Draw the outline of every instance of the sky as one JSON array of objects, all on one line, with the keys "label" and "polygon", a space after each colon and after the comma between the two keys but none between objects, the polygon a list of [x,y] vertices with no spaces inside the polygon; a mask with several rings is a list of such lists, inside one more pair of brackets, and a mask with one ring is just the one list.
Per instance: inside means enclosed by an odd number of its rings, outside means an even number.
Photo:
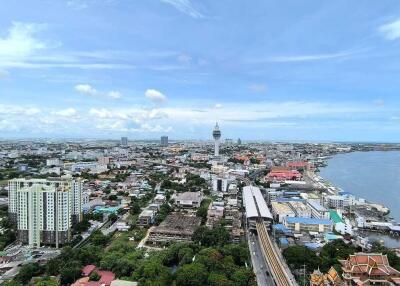
[{"label": "sky", "polygon": [[130,140],[157,139],[162,135],[168,135],[170,139],[210,139],[213,127],[218,120],[223,138],[250,140],[357,141],[400,142],[400,0],[367,1],[257,0],[252,1],[212,0],[44,0],[11,1],[0,0],[0,138],[85,138],[116,139],[126,135]]}]

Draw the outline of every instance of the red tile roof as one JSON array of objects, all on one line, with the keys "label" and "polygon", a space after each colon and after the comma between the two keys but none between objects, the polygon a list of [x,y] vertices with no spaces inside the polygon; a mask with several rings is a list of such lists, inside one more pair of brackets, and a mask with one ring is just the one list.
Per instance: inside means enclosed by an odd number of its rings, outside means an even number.
[{"label": "red tile roof", "polygon": [[89,276],[92,271],[96,269],[96,266],[94,265],[86,265],[82,270],[82,274],[85,276]]},{"label": "red tile roof", "polygon": [[400,272],[395,269],[389,265],[388,259],[386,255],[378,254],[374,254],[358,253],[354,255],[350,255],[347,260],[340,260],[344,273],[348,273],[352,276],[358,276],[375,277],[379,276],[389,278],[391,279],[400,276]]}]

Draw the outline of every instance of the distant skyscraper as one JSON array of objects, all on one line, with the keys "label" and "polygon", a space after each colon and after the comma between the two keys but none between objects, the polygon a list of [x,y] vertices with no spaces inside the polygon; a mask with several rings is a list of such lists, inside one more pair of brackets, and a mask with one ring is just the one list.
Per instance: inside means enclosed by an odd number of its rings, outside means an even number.
[{"label": "distant skyscraper", "polygon": [[9,214],[12,221],[16,227],[18,240],[23,243],[29,244],[30,247],[38,247],[42,244],[59,246],[70,241],[71,237],[72,226],[81,220],[82,216],[82,184],[80,180],[58,178],[56,179],[13,179],[9,181]]},{"label": "distant skyscraper", "polygon": [[242,143],[241,139],[239,138],[238,137],[237,144],[237,145],[241,145]]},{"label": "distant skyscraper", "polygon": [[126,137],[121,137],[121,146],[127,146],[128,144],[128,138]]},{"label": "distant skyscraper", "polygon": [[212,134],[215,141],[214,152],[214,154],[216,157],[219,156],[219,149],[221,134],[221,132],[219,128],[218,123],[216,123]]},{"label": "distant skyscraper", "polygon": [[168,145],[168,136],[161,136],[161,146],[163,147],[167,147]]}]

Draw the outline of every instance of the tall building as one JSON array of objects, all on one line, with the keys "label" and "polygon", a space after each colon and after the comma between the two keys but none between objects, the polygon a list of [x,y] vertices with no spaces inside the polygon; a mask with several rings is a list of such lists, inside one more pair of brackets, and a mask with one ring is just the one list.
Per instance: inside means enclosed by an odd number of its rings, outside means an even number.
[{"label": "tall building", "polygon": [[212,133],[215,142],[214,149],[214,154],[216,157],[219,156],[219,149],[221,134],[219,127],[217,122]]},{"label": "tall building", "polygon": [[241,145],[242,143],[241,139],[239,138],[238,137],[237,144],[237,145]]},{"label": "tall building", "polygon": [[121,137],[121,146],[127,146],[128,144],[128,138],[126,137]]},{"label": "tall building", "polygon": [[168,136],[161,136],[161,146],[163,147],[167,147],[168,145]]},{"label": "tall building", "polygon": [[70,178],[56,178],[52,179],[13,179],[9,181],[9,215],[17,230],[17,237],[20,242],[27,244],[31,247],[40,247],[41,244],[59,246],[68,242],[71,237],[72,226],[82,220],[82,181]]}]

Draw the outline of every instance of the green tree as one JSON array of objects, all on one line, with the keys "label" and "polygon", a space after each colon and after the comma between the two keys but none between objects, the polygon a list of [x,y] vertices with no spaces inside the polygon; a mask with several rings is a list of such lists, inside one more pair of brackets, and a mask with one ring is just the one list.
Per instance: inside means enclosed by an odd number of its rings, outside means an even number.
[{"label": "green tree", "polygon": [[312,271],[318,267],[318,258],[315,253],[311,250],[304,246],[299,246],[295,245],[297,246],[291,246],[287,248],[283,251],[283,255],[291,269],[302,269],[304,265],[305,265],[308,271]]},{"label": "green tree", "polygon": [[341,259],[348,259],[349,255],[354,254],[356,250],[354,246],[348,245],[341,240],[335,240],[323,246],[320,253],[320,269],[325,272],[329,270],[329,268],[333,266],[341,273],[341,269],[340,264],[338,260]]},{"label": "green tree", "polygon": [[254,278],[254,274],[251,270],[242,268],[234,272],[232,276],[232,280],[234,281],[234,285],[237,286],[255,286],[257,285]]},{"label": "green tree", "polygon": [[233,282],[228,279],[224,274],[218,273],[213,272],[212,274],[211,272],[208,278],[208,285],[213,286],[233,286]]},{"label": "green tree", "polygon": [[3,283],[2,282],[1,286],[22,286],[24,285],[16,281],[8,281]]},{"label": "green tree", "polygon": [[191,263],[193,264],[188,264],[184,265],[180,268],[178,270],[176,274],[176,285],[179,286],[202,286],[206,284],[208,278],[208,274],[207,270],[203,264],[197,263]]},{"label": "green tree", "polygon": [[36,263],[31,263],[23,265],[18,273],[15,278],[19,283],[20,281],[23,285],[27,285],[31,278],[35,276],[38,276],[43,273],[43,269],[39,264],[35,262]]},{"label": "green tree", "polygon": [[130,208],[130,213],[133,215],[139,214],[141,210],[141,208],[139,202],[135,201],[131,203]]},{"label": "green tree", "polygon": [[99,281],[101,277],[96,271],[93,271],[90,275],[89,277],[90,281]]},{"label": "green tree", "polygon": [[81,277],[81,267],[79,267],[76,265],[70,265],[72,266],[64,267],[62,268],[60,272],[61,282],[62,285],[69,285],[76,281],[77,279]]},{"label": "green tree", "polygon": [[58,285],[57,282],[52,279],[48,278],[50,277],[46,277],[44,278],[43,278],[38,281],[33,285],[38,286],[56,286]]},{"label": "green tree", "polygon": [[198,243],[204,246],[222,246],[228,242],[230,237],[229,234],[228,230],[226,230],[223,226],[219,225],[213,229],[209,229],[205,226],[201,226],[196,229],[194,233],[192,238],[194,242]]},{"label": "green tree", "polygon": [[108,242],[108,237],[103,234],[100,230],[97,230],[93,232],[90,238],[91,243],[96,246],[105,246]]},{"label": "green tree", "polygon": [[118,217],[115,213],[113,213],[109,214],[109,217],[108,217],[111,222],[113,223],[117,221]]}]

